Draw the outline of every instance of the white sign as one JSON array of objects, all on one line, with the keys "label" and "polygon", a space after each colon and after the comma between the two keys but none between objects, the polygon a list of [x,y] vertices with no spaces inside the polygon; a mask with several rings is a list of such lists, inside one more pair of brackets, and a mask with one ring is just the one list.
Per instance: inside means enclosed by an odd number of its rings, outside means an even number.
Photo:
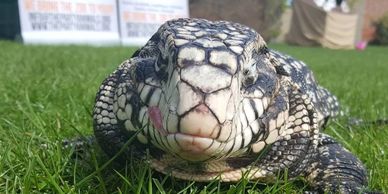
[{"label": "white sign", "polygon": [[122,43],[126,45],[135,45],[139,46],[144,45],[157,30],[161,24],[168,20],[175,18],[181,18],[189,16],[188,9],[188,1],[186,0],[119,0],[119,12],[120,30]]},{"label": "white sign", "polygon": [[56,43],[71,44],[75,43],[82,44],[95,44],[99,45],[106,44],[116,44],[120,43],[120,39],[118,29],[117,7],[116,0],[18,0],[21,30],[23,42],[28,43],[39,43],[58,44]]}]

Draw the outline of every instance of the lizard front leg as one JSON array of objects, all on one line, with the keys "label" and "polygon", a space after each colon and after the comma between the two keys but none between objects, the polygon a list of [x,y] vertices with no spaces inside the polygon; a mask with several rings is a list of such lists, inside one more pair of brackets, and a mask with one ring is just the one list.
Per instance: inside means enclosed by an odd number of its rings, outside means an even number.
[{"label": "lizard front leg", "polygon": [[367,186],[367,173],[365,168],[361,161],[332,138],[330,136],[323,134],[319,135],[318,154],[314,162],[313,162],[306,175],[307,179],[313,187],[318,193],[322,193],[326,192],[331,193],[347,193],[351,194],[356,193],[369,193],[364,191]]}]

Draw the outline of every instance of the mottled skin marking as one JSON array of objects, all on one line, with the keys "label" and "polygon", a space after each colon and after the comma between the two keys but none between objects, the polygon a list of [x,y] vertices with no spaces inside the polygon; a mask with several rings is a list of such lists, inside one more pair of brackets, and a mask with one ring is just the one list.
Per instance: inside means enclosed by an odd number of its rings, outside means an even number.
[{"label": "mottled skin marking", "polygon": [[222,21],[215,22],[199,19],[180,19],[165,22],[143,48],[135,52],[129,60],[123,62],[102,84],[96,96],[96,102],[93,115],[95,134],[103,150],[110,155],[115,155],[134,134],[137,138],[126,149],[122,158],[127,159],[132,155],[136,159],[144,159],[149,149],[151,165],[155,170],[181,179],[201,181],[210,181],[217,179],[227,182],[245,178],[267,182],[274,181],[279,174],[287,171],[290,178],[304,176],[311,186],[317,191],[352,193],[361,192],[366,186],[366,170],[358,159],[330,137],[320,132],[329,118],[336,116],[339,111],[337,99],[325,89],[317,84],[312,73],[304,63],[269,48],[258,33],[243,25]]}]

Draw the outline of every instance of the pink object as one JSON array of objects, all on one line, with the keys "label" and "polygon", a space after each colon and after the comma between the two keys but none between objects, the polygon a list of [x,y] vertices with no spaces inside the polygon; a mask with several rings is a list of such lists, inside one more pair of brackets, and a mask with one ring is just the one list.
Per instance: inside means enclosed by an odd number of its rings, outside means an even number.
[{"label": "pink object", "polygon": [[364,50],[367,46],[368,42],[366,41],[359,41],[356,45],[356,49],[360,51]]},{"label": "pink object", "polygon": [[167,135],[167,131],[164,129],[163,124],[163,119],[162,114],[160,110],[157,106],[152,106],[148,108],[148,112],[150,120],[156,130],[158,130],[160,134],[165,136]]}]

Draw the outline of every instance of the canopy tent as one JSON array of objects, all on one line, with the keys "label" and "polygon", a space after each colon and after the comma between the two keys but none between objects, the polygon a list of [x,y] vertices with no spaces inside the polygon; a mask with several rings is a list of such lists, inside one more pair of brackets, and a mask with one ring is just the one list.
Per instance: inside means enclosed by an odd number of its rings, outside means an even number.
[{"label": "canopy tent", "polygon": [[324,47],[336,49],[350,49],[354,48],[356,36],[358,17],[356,14],[349,14],[333,11],[327,12],[318,6],[311,0],[293,0],[293,12],[290,30],[286,37],[288,43],[307,46],[316,45],[321,45]]}]

